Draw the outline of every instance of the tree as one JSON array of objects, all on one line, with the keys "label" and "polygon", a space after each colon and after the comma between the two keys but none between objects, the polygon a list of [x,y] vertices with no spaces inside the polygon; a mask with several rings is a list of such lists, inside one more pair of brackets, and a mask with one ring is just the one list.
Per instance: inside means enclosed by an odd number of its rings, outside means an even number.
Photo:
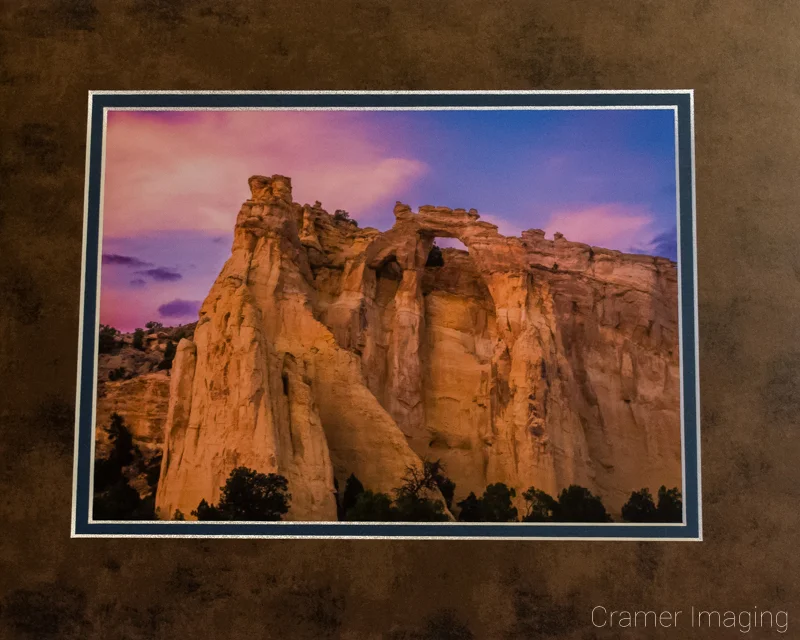
[{"label": "tree", "polygon": [[504,483],[496,483],[487,486],[482,498],[482,508],[484,519],[483,521],[492,522],[509,522],[517,520],[518,512],[517,508],[512,506],[512,499],[516,497],[515,489],[507,487]]},{"label": "tree", "polygon": [[652,496],[647,488],[644,488],[639,491],[632,492],[628,502],[623,506],[621,511],[623,519],[629,522],[641,523],[656,522],[656,506],[653,500]]},{"label": "tree", "polygon": [[450,520],[444,510],[444,506],[442,501],[415,497],[409,494],[404,494],[398,496],[395,500],[395,519],[404,522],[432,522],[445,521]]},{"label": "tree", "polygon": [[98,352],[101,354],[105,354],[112,353],[117,345],[116,339],[119,335],[119,331],[115,328],[109,325],[101,324],[100,326],[98,338]]},{"label": "tree", "polygon": [[144,341],[145,333],[143,329],[137,328],[134,332],[132,342],[132,347],[139,350],[144,350]]},{"label": "tree", "polygon": [[150,321],[145,324],[145,328],[146,328],[152,332],[157,330],[163,328],[163,324],[159,322],[155,321]]},{"label": "tree", "polygon": [[576,485],[571,485],[562,491],[558,501],[559,505],[556,522],[610,522],[611,520],[600,498],[592,494],[587,488]]},{"label": "tree", "polygon": [[369,490],[364,490],[358,495],[354,504],[346,511],[345,520],[350,521],[360,521],[389,522],[397,520],[397,514],[392,505],[392,500],[390,496],[384,493],[375,493]]},{"label": "tree", "polygon": [[334,220],[337,221],[346,222],[358,228],[358,222],[350,217],[350,214],[346,210],[338,209],[334,212]]},{"label": "tree", "polygon": [[683,518],[682,497],[681,491],[677,487],[668,490],[663,485],[659,488],[657,511],[658,522],[682,522]]},{"label": "tree", "polygon": [[473,491],[468,496],[457,504],[460,510],[458,517],[458,521],[469,522],[478,522],[483,521],[482,502],[475,494]]},{"label": "tree", "polygon": [[445,468],[440,459],[433,461],[425,460],[423,463],[427,472],[433,479],[444,499],[448,509],[451,508],[455,490],[456,484],[445,475]]},{"label": "tree", "polygon": [[630,498],[622,509],[623,519],[629,522],[648,523],[681,522],[683,518],[681,493],[679,489],[675,488],[667,490],[662,484],[658,493],[658,504],[656,505],[651,494],[647,488],[632,493]]},{"label": "tree", "polygon": [[523,492],[522,496],[526,503],[526,513],[522,520],[524,522],[542,522],[554,520],[559,510],[559,504],[554,498],[545,492],[534,487],[530,487],[527,491]]},{"label": "tree", "polygon": [[176,352],[176,344],[171,341],[167,342],[167,343],[162,361],[159,363],[158,368],[160,370],[171,370]]},{"label": "tree", "polygon": [[288,481],[284,476],[272,473],[268,474],[259,473],[241,465],[231,472],[224,486],[220,487],[221,497],[218,505],[210,505],[204,498],[192,514],[200,520],[261,521],[277,521],[288,512],[291,496],[288,492]]},{"label": "tree", "polygon": [[364,493],[364,489],[363,485],[353,473],[346,479],[345,489],[342,498],[341,510],[342,514],[346,514],[351,508],[355,506],[359,496]]},{"label": "tree", "polygon": [[93,518],[97,520],[117,520],[150,519],[141,517],[139,510],[142,502],[138,492],[130,484],[125,477],[107,486],[100,492],[95,492],[93,507]]},{"label": "tree", "polygon": [[488,485],[481,498],[477,498],[474,493],[470,493],[466,499],[458,503],[461,510],[459,514],[459,520],[467,522],[509,522],[517,520],[518,512],[517,508],[512,505],[512,500],[516,495],[515,489],[507,487],[503,482]]},{"label": "tree", "polygon": [[407,466],[402,485],[394,490],[395,496],[395,506],[397,519],[401,521],[444,521],[448,519],[444,511],[444,506],[440,500],[430,499],[429,495],[438,489],[437,476],[440,465],[423,461],[422,467],[414,466]]},{"label": "tree", "polygon": [[143,504],[138,492],[130,485],[124,469],[141,460],[142,456],[121,416],[112,412],[108,433],[111,449],[107,457],[95,459],[93,514],[94,519],[109,520],[149,519],[153,517],[150,504]]}]

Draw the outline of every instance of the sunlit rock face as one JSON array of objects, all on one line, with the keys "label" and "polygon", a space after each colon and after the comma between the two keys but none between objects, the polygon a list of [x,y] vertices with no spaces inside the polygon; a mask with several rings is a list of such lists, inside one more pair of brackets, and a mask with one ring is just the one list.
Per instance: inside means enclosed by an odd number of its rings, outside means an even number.
[{"label": "sunlit rock face", "polygon": [[[157,507],[162,518],[178,509],[188,515],[202,499],[215,501],[230,471],[239,465],[287,476],[292,496],[290,520],[335,520],[335,489],[353,472],[367,488],[386,492],[399,485],[408,466],[439,458],[456,485],[456,500],[501,481],[521,492],[532,485],[553,493],[575,482],[602,496],[611,511],[618,511],[633,489],[681,486],[679,371],[676,264],[666,259],[615,252],[544,235],[540,230],[524,231],[521,238],[505,237],[473,211],[422,206],[417,213],[398,202],[393,229],[383,233],[334,218],[317,203],[312,206],[293,203],[290,178],[256,176],[250,179],[251,196],[238,215],[231,255],[202,306],[193,339],[181,341],[173,366]],[[443,249],[440,261],[428,259],[436,237],[458,238],[469,250]]]}]

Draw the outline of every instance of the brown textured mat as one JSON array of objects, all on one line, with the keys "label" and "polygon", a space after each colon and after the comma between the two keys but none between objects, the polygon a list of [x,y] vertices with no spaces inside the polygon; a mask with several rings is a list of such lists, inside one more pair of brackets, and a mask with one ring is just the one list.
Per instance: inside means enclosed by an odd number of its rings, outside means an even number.
[{"label": "brown textured mat", "polygon": [[[800,3],[785,1],[520,2],[294,1],[255,2],[163,0],[6,2],[1,11],[2,149],[0,199],[0,483],[0,636],[12,638],[344,638],[616,638],[619,632],[591,628],[591,606],[689,609],[794,608],[798,603],[798,443],[796,426],[800,405],[799,195],[800,38]],[[577,543],[69,540],[69,525],[87,90],[92,89],[159,89],[454,89],[695,88],[696,116],[701,378],[705,543]],[[724,638],[736,632],[687,629],[631,632],[627,637]],[[773,636],[758,629],[745,637]]]}]

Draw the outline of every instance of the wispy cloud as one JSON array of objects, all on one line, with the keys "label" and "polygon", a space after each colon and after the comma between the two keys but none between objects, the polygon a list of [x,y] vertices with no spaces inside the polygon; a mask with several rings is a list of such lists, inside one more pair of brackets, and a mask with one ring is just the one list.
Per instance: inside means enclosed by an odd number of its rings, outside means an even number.
[{"label": "wispy cloud", "polygon": [[174,270],[163,267],[158,267],[152,269],[137,271],[137,275],[147,276],[148,277],[155,281],[162,282],[173,282],[182,279],[182,274]]},{"label": "wispy cloud", "polygon": [[370,206],[387,199],[393,200],[428,169],[423,161],[392,151],[399,146],[388,133],[357,113],[333,112],[251,112],[159,113],[111,112],[108,117],[108,133],[104,193],[104,234],[118,236],[168,229],[192,229],[230,233],[241,201],[249,197],[246,181],[250,175],[281,173],[292,177],[295,200],[302,203],[320,200],[328,210],[346,209],[366,223]]},{"label": "wispy cloud", "polygon": [[559,231],[569,240],[630,253],[639,253],[676,259],[677,243],[676,229],[664,230],[658,226],[658,219],[644,207],[618,204],[604,204],[580,209],[561,211],[552,215],[545,227],[546,234],[550,236]]},{"label": "wispy cloud", "polygon": [[142,267],[151,266],[152,263],[147,262],[133,256],[114,254],[108,254],[104,253],[102,256],[102,264],[107,265],[115,265],[138,268]]},{"label": "wispy cloud", "polygon": [[652,237],[653,231],[654,216],[645,209],[637,207],[617,204],[603,204],[575,210],[560,211],[552,214],[545,227],[545,232],[549,237],[558,231],[569,240],[601,247],[626,251],[631,247],[641,245],[643,237]]},{"label": "wispy cloud", "polygon": [[657,235],[651,242],[651,252],[655,255],[669,258],[673,260],[677,260],[677,228],[673,227],[672,229],[663,233]]}]

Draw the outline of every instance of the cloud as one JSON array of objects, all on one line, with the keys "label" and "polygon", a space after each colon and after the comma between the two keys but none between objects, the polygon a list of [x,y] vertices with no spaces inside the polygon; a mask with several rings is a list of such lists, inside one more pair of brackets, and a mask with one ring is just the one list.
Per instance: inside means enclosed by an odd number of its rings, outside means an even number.
[{"label": "cloud", "polygon": [[675,260],[677,249],[677,237],[675,228],[665,231],[657,226],[656,217],[646,208],[633,205],[605,204],[580,209],[558,212],[551,216],[545,228],[546,235],[561,232],[567,240],[585,243],[590,245],[632,253],[662,256]]},{"label": "cloud", "polygon": [[104,253],[102,256],[102,264],[107,265],[116,265],[132,267],[140,267],[151,266],[151,263],[142,260],[133,256],[114,254],[108,254]]},{"label": "cloud", "polygon": [[175,299],[158,307],[158,313],[163,318],[176,318],[196,316],[202,303],[199,301],[192,301],[179,299]]},{"label": "cloud", "polygon": [[659,234],[652,239],[651,244],[651,250],[654,255],[665,257],[673,260],[677,260],[677,229],[673,228],[672,230]]},{"label": "cloud", "polygon": [[146,285],[146,281],[144,279],[138,278],[130,281],[129,284],[134,287],[140,288],[145,286]]},{"label": "cloud", "polygon": [[614,204],[604,204],[582,209],[556,212],[550,218],[545,227],[546,234],[551,235],[557,232],[562,233],[566,239],[595,246],[623,251],[628,251],[630,247],[648,245],[653,236],[654,216],[645,209],[633,206]]},{"label": "cloud", "polygon": [[158,267],[152,269],[137,271],[136,274],[146,276],[155,281],[164,282],[173,282],[181,279],[182,275],[177,271],[163,267]]},{"label": "cloud", "polygon": [[301,203],[320,200],[327,210],[347,209],[353,217],[368,221],[372,206],[389,206],[416,180],[428,170],[424,163],[397,150],[406,143],[397,135],[391,140],[391,129],[378,127],[375,113],[368,117],[357,112],[294,112],[268,111],[139,113],[111,111],[108,116],[104,194],[104,234],[123,236],[163,230],[188,229],[230,233],[241,203],[249,197],[247,178],[254,174],[283,174],[292,177],[294,199]]}]

